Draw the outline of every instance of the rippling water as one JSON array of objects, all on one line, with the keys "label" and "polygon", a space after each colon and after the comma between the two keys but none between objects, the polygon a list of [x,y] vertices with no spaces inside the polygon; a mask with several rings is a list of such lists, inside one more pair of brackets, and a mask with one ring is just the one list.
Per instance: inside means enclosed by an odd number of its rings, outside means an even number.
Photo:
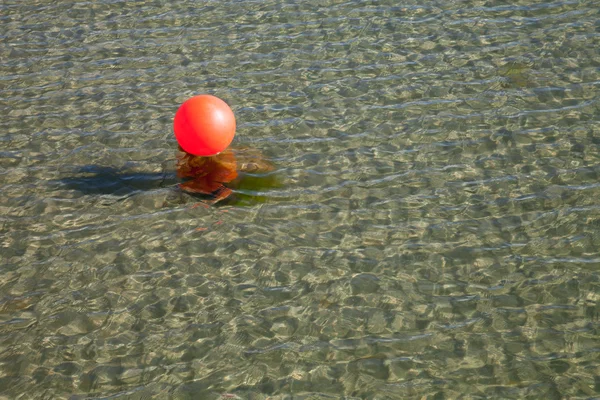
[{"label": "rippling water", "polygon": [[[449,1],[343,0],[96,1],[3,0],[0,11],[0,393],[6,398],[190,398],[295,399],[592,398],[600,395],[600,178],[600,1]],[[180,102],[202,92],[225,98],[237,114],[238,132],[233,147],[258,147],[275,162],[279,184],[237,188],[240,199],[218,207],[198,207],[198,200],[175,190],[173,116]]]}]

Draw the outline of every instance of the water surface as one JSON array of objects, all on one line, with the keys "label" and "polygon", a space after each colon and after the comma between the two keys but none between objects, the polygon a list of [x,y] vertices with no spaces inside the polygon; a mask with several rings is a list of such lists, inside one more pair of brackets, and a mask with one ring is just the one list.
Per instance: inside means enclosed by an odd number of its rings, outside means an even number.
[{"label": "water surface", "polygon": [[[97,1],[4,0],[0,8],[0,392],[6,398],[322,399],[592,398],[600,396],[600,253],[600,23],[599,1],[379,1],[341,0]],[[277,166],[277,185],[247,185],[238,189],[239,200],[216,207],[200,207],[197,198],[177,192],[172,118],[180,102],[198,93],[211,93],[228,101],[237,116],[238,130],[234,146],[260,148]]]}]

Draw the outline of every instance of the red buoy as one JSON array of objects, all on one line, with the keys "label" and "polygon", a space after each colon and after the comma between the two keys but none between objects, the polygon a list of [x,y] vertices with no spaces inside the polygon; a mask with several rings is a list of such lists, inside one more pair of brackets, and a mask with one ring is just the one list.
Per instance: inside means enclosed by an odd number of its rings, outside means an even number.
[{"label": "red buoy", "polygon": [[174,130],[176,139],[181,147],[188,153],[198,156],[210,156],[218,154],[227,148],[234,138],[236,127],[235,117],[232,110],[223,100],[211,95],[197,95],[184,102],[177,111],[174,118]]}]

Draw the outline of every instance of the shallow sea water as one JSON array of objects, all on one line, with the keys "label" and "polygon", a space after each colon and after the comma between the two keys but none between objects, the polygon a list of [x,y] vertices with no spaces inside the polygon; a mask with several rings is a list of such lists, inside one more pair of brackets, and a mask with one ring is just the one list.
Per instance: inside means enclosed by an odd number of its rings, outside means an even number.
[{"label": "shallow sea water", "polygon": [[[600,21],[599,1],[431,1],[361,0],[77,1],[3,0],[0,7],[0,398],[223,399],[484,399],[580,399],[600,397]],[[261,175],[237,192],[237,199],[215,207],[200,207],[197,198],[177,192],[172,118],[180,102],[198,93],[211,93],[228,101],[237,116],[238,130],[233,147],[259,148],[276,164],[275,185],[260,185]]]}]

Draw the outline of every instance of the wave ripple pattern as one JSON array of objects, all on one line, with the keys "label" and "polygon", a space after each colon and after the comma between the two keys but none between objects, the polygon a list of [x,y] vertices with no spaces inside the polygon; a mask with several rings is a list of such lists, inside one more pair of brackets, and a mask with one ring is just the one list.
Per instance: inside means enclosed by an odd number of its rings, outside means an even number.
[{"label": "wave ripple pattern", "polygon": [[[393,0],[319,0],[93,1],[3,0],[0,5],[0,390],[1,398],[222,399],[584,399],[600,397],[600,20],[599,1]],[[250,176],[248,185],[235,189],[238,200],[211,207],[200,206],[197,198],[177,191],[172,117],[180,103],[198,93],[211,93],[229,102],[239,122],[234,147],[260,149],[278,168],[269,176]],[[272,178],[279,184],[258,186],[254,183]]]}]

